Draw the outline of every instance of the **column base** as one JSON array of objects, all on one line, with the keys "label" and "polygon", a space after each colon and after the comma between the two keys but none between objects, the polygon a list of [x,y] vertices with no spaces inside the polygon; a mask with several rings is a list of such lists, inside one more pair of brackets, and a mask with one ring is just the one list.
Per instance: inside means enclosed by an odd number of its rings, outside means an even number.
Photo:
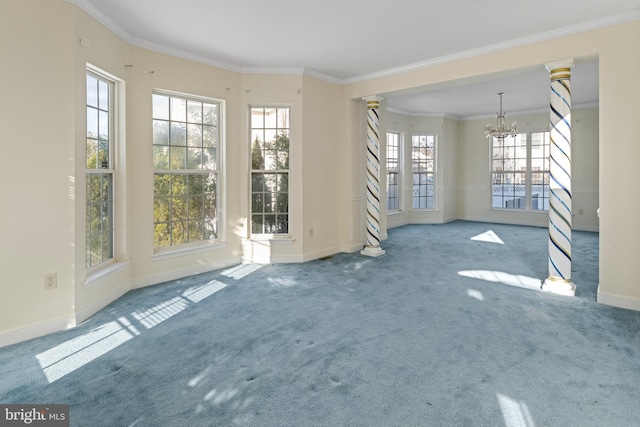
[{"label": "column base", "polygon": [[575,296],[575,292],[576,288],[575,284],[569,280],[561,279],[553,277],[548,277],[543,283],[541,287],[542,291],[549,292],[560,295],[569,296]]},{"label": "column base", "polygon": [[359,253],[366,256],[377,257],[385,254],[386,252],[387,251],[383,250],[378,246],[365,246],[363,250]]}]

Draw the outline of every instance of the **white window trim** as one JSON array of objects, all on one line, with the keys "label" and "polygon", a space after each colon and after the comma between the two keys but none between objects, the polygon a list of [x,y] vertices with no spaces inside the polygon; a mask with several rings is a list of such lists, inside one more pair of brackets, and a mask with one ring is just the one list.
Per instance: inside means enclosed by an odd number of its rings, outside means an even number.
[{"label": "white window trim", "polygon": [[[128,265],[128,253],[127,238],[125,230],[126,220],[126,148],[125,82],[118,77],[90,63],[86,63],[84,76],[90,73],[112,82],[113,90],[110,108],[111,114],[110,132],[112,132],[113,138],[111,149],[112,162],[111,167],[113,175],[113,234],[112,238],[113,256],[110,260],[86,269],[84,286],[90,287]],[[85,192],[83,212],[84,216],[83,237],[85,258],[87,237],[86,232],[86,197],[86,179],[87,175],[86,162],[86,92],[84,93],[85,117],[83,129],[83,156],[82,161],[84,166],[82,184]]]},{"label": "white window trim", "polygon": [[[248,213],[246,226],[248,235],[248,240],[255,242],[269,242],[279,244],[293,244],[296,240],[292,235],[292,228],[293,220],[291,199],[295,184],[292,179],[292,164],[294,148],[292,144],[294,128],[294,113],[293,104],[283,103],[258,103],[256,104],[249,104],[247,112],[248,134],[247,142],[248,146],[247,150],[248,156],[248,189],[247,193],[248,205]],[[254,171],[252,167],[251,160],[252,141],[251,138],[251,110],[255,108],[289,108],[289,167],[287,171],[289,177],[288,182],[288,233],[277,234],[271,233],[253,233],[252,226],[252,174]]]},{"label": "white window trim", "polygon": [[[403,132],[394,130],[387,130],[387,134],[391,133],[397,135],[398,139],[398,151],[397,160],[398,164],[397,181],[397,194],[398,208],[393,210],[387,210],[387,215],[395,215],[403,213],[402,205],[403,201],[402,193],[403,189],[404,163],[403,155],[404,151],[403,142],[404,136]],[[389,174],[386,167],[388,160],[385,156],[385,169],[387,178]],[[388,203],[388,190],[385,193],[385,207]],[[385,152],[386,154],[387,148],[385,144]],[[385,187],[388,188],[388,180]],[[388,136],[386,140],[388,142]]]},{"label": "white window trim", "polygon": [[[219,104],[218,118],[219,132],[218,161],[217,190],[217,221],[218,223],[217,238],[212,240],[192,242],[183,244],[159,247],[155,247],[155,243],[152,238],[153,253],[150,257],[153,261],[167,259],[210,250],[222,247],[226,247],[226,229],[225,225],[226,207],[226,104],[226,100],[188,93],[161,89],[153,89],[152,94],[180,97],[203,102],[214,102]],[[153,175],[163,170],[153,168]],[[152,227],[154,221],[152,216]]]},{"label": "white window trim", "polygon": [[[411,193],[410,210],[418,212],[433,212],[438,211],[438,200],[437,196],[438,190],[437,184],[438,178],[438,134],[431,132],[419,132],[411,134],[411,151],[410,155],[411,159]],[[433,189],[434,193],[433,198],[433,208],[413,208],[413,159],[412,155],[413,151],[413,136],[434,136],[434,159],[433,182]]]}]

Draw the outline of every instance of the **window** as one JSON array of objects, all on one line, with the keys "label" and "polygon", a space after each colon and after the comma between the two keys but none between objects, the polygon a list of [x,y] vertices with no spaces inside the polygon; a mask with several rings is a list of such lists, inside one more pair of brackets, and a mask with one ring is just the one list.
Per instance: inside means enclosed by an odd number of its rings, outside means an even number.
[{"label": "window", "polygon": [[508,137],[501,140],[494,138],[492,145],[492,208],[522,210],[548,210],[549,204],[549,132],[530,133],[530,142],[528,133],[521,133],[513,137]]},{"label": "window", "polygon": [[154,189],[154,247],[159,248],[210,240],[218,238],[218,189],[220,166],[219,156],[220,146],[220,102],[213,100],[166,93],[153,93],[152,97]]},{"label": "window", "polygon": [[396,132],[387,132],[386,157],[387,183],[387,211],[399,211],[399,159],[400,133]]},{"label": "window", "polygon": [[290,108],[285,108],[265,107],[267,108],[251,108],[251,234],[288,234],[289,230],[289,150],[290,128]]},{"label": "window", "polygon": [[531,133],[531,210],[543,210],[548,211],[549,207],[549,175],[550,132],[539,132],[535,133]]},{"label": "window", "polygon": [[435,179],[435,144],[436,136],[433,134],[420,134],[412,136],[412,160],[413,182],[413,203],[412,205],[414,209],[434,209]]},{"label": "window", "polygon": [[87,71],[86,78],[86,268],[90,269],[114,259],[114,174],[115,170],[114,159],[114,118],[113,109],[114,101],[113,96],[115,83],[108,79],[91,71]]}]

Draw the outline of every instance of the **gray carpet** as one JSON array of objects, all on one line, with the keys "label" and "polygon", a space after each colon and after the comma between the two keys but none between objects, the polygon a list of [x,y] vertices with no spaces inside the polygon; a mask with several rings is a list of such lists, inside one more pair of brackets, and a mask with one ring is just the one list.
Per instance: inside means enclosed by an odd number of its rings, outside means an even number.
[{"label": "gray carpet", "polygon": [[573,266],[577,297],[563,297],[534,290],[547,275],[547,229],[460,221],[444,225],[411,225],[390,230],[383,247],[388,253],[377,259],[346,253],[304,264],[241,266],[132,291],[75,329],[0,349],[0,403],[70,403],[72,426],[496,426],[518,427],[547,426],[639,426],[640,418],[640,313],[596,304],[598,275],[598,234],[574,231]]}]

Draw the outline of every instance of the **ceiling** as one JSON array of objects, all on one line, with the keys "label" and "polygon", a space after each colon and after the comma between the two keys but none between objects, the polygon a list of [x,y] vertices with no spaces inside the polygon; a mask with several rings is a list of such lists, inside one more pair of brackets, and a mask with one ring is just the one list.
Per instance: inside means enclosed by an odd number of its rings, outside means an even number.
[{"label": "ceiling", "polygon": [[[633,20],[640,19],[640,0],[451,0],[447,1],[387,0],[328,0],[318,1],[290,0],[65,0],[77,5],[131,44],[241,72],[302,72],[337,83],[350,83],[435,64]],[[487,76],[480,82],[452,82],[446,87],[421,88],[414,93],[386,94],[388,107],[411,114],[446,114],[461,118],[494,114],[498,107],[497,92],[505,92],[504,107],[507,112],[530,111],[548,107],[548,72],[541,66],[534,69],[520,70],[504,75]],[[578,59],[572,77],[573,105],[598,103],[597,58]]]}]

